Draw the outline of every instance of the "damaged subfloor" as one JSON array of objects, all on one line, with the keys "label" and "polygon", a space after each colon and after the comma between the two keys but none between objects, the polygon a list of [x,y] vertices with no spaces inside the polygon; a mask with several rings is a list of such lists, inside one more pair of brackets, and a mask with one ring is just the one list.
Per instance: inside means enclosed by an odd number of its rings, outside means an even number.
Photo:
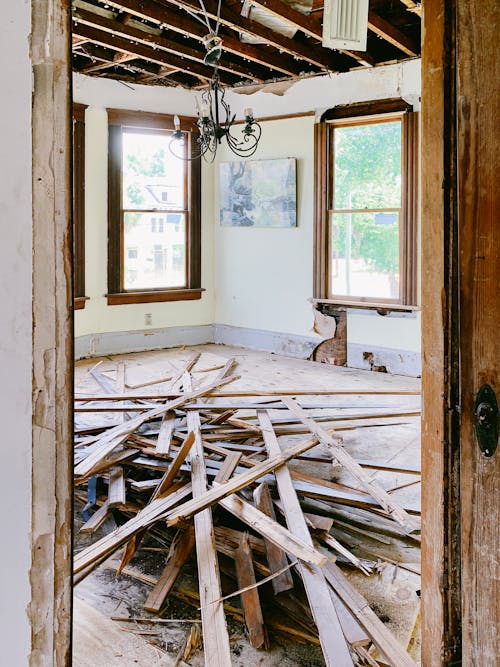
[{"label": "damaged subfloor", "polygon": [[[77,667],[96,665],[203,665],[203,651],[197,647],[200,613],[189,592],[197,589],[196,557],[187,561],[171,595],[167,599],[160,616],[154,616],[144,611],[144,601],[165,566],[169,546],[152,535],[144,539],[133,558],[118,578],[116,573],[123,547],[75,586],[73,665]],[[127,388],[124,393],[154,396],[166,392],[171,380],[143,387],[136,386],[173,376],[195,351],[202,354],[193,370],[193,378],[211,379],[229,358],[236,358],[235,374],[242,377],[230,385],[231,389],[268,391],[301,390],[310,392],[303,401],[330,406],[310,413],[316,417],[414,413],[420,406],[420,395],[315,395],[315,392],[338,391],[419,390],[419,379],[343,368],[233,347],[204,345],[194,347],[128,354],[76,362],[75,392],[86,396],[102,395],[103,391],[89,371],[99,362],[98,371],[114,388],[120,380]],[[333,535],[358,558],[374,565],[369,577],[354,568],[345,568],[343,572],[419,664],[419,624],[420,552],[418,538],[393,539],[376,525],[377,518],[361,509],[340,506],[336,514]],[[390,492],[391,497],[405,507],[420,508],[420,418],[411,414],[402,418],[380,418],[381,424],[341,431],[344,447],[355,460],[393,468],[389,471],[366,467],[371,479]],[[240,597],[236,596],[227,601],[235,613],[227,615],[232,664],[243,667],[252,665],[313,666],[325,664],[318,642],[305,643],[269,629],[269,650],[255,650],[250,644],[241,615]],[[339,466],[314,461],[292,460],[288,468],[325,480],[356,487],[356,480]],[[115,521],[112,515],[93,533],[78,534],[84,522],[82,497],[77,492],[75,504],[75,550],[76,554],[115,528]],[[124,420],[119,413],[76,413],[77,428]],[[309,498],[302,505],[306,511],[320,515],[330,508],[320,500]],[[237,583],[222,572],[222,587],[224,596],[238,589]],[[288,446],[304,439],[304,435],[290,435],[279,438]],[[247,399],[251,401],[265,401],[264,397]],[[190,641],[195,650],[185,650]]]}]

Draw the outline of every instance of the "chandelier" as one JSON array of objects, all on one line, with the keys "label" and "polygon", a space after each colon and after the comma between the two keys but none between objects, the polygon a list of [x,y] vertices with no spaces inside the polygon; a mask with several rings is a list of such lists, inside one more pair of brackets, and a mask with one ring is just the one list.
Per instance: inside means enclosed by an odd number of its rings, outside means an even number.
[{"label": "chandelier", "polygon": [[[209,33],[203,40],[206,50],[204,62],[215,69],[208,88],[202,91],[201,100],[196,96],[196,110],[198,119],[196,123],[198,134],[196,138],[197,149],[193,151],[191,156],[187,156],[177,149],[179,142],[184,142],[187,133],[182,130],[179,115],[174,117],[174,131],[170,145],[170,150],[175,156],[185,160],[198,159],[201,155],[208,162],[213,162],[218,148],[224,140],[234,154],[240,157],[250,157],[256,152],[262,131],[260,124],[254,119],[252,108],[246,108],[244,112],[244,121],[240,129],[239,134],[235,134],[237,123],[229,105],[225,99],[226,89],[220,82],[218,71],[218,66],[222,52],[222,40],[218,34],[220,22],[220,11],[221,1],[219,0],[216,27],[212,29],[202,0],[199,1],[204,15],[204,24],[209,28]],[[197,14],[192,15],[201,20]]]}]

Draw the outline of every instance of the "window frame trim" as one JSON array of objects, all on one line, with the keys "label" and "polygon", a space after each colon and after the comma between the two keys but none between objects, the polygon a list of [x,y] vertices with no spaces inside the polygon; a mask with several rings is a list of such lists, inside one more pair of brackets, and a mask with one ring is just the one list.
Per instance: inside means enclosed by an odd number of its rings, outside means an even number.
[{"label": "window frame trim", "polygon": [[[315,127],[314,137],[315,190],[314,223],[314,277],[313,296],[315,301],[333,302],[356,308],[371,307],[375,304],[383,304],[389,311],[393,305],[398,311],[402,307],[417,307],[418,299],[418,113],[413,111],[411,106],[403,100],[393,99],[376,102],[363,103],[334,108],[325,112]],[[331,254],[330,215],[333,210],[334,146],[333,136],[335,127],[360,125],[387,122],[396,118],[401,121],[402,137],[401,155],[402,165],[402,186],[400,226],[400,293],[398,299],[387,299],[376,297],[356,297],[332,293],[330,288]]]},{"label": "window frame trim", "polygon": [[88,298],[85,294],[85,172],[85,112],[88,105],[79,103],[72,103],[72,173],[71,177],[73,192],[72,202],[73,232],[73,306],[75,310],[84,309]]},{"label": "window frame trim", "polygon": [[[187,164],[185,178],[186,210],[182,212],[186,217],[186,285],[181,287],[124,290],[123,283],[124,256],[123,247],[123,219],[122,198],[123,194],[122,141],[123,130],[144,131],[153,133],[174,131],[174,115],[113,109],[107,109],[108,115],[108,281],[107,305],[114,305],[200,299],[204,290],[201,286],[201,159],[192,159]],[[187,132],[187,151],[192,158],[197,154],[193,135],[195,119],[188,117],[180,117],[181,128]],[[158,213],[168,213],[170,210],[158,208]]]}]

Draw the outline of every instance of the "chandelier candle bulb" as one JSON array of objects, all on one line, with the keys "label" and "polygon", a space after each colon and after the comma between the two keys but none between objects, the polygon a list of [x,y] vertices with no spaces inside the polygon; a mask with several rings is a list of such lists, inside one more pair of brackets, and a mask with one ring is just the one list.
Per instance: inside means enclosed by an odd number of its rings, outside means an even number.
[{"label": "chandelier candle bulb", "polygon": [[180,129],[180,119],[178,115],[175,115],[174,118],[174,125],[175,131],[179,131]]},{"label": "chandelier candle bulb", "polygon": [[247,108],[244,110],[244,114],[245,118],[253,118],[253,109],[251,108]]}]

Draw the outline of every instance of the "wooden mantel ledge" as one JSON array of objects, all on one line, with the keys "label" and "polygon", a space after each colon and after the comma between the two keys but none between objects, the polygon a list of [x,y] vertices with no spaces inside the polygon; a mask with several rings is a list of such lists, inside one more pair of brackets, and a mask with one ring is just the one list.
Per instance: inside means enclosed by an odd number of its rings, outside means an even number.
[{"label": "wooden mantel ledge", "polygon": [[391,312],[415,312],[421,310],[420,306],[408,305],[393,303],[373,302],[351,301],[336,299],[314,299],[314,298],[309,301],[315,306],[320,304],[324,304],[334,306],[336,310],[362,309],[371,310],[375,310],[384,314]]}]

